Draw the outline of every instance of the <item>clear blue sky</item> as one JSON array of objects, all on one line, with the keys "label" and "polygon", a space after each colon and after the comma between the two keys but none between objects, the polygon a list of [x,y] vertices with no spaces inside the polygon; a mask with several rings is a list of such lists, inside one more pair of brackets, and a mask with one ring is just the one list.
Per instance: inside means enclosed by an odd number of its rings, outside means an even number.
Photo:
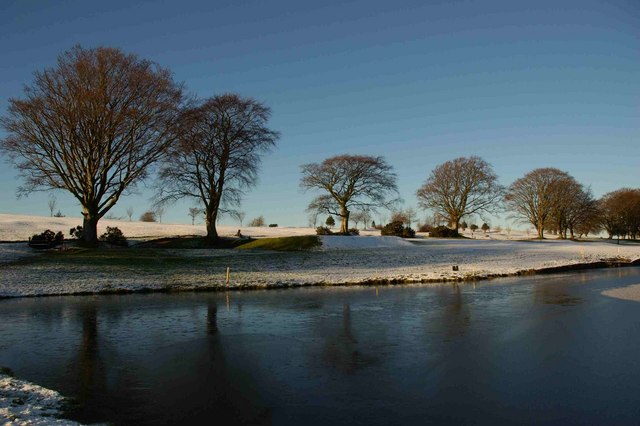
[{"label": "clear blue sky", "polygon": [[[169,67],[190,92],[205,97],[231,91],[256,98],[272,107],[272,127],[283,134],[276,150],[264,158],[259,185],[246,195],[243,207],[248,219],[263,213],[267,222],[301,226],[307,223],[305,208],[313,194],[299,192],[300,165],[341,153],[383,155],[395,168],[405,206],[416,206],[415,192],[436,165],[459,156],[480,155],[491,163],[505,186],[536,167],[559,167],[591,187],[596,197],[624,186],[640,187],[640,1],[356,1],[352,2],[198,1],[5,1],[0,2],[0,113],[5,113],[9,97],[22,97],[22,86],[31,82],[33,72],[53,65],[60,53],[78,43],[85,47],[114,46]],[[4,161],[0,173],[0,213],[48,214],[46,193],[15,200],[16,172]],[[113,213],[121,216],[132,205],[136,218],[149,204],[150,194],[143,189],[138,196],[122,199]],[[188,222],[187,202],[168,209],[164,221]],[[61,193],[57,194],[61,211],[70,216],[79,216],[80,208],[73,200]]]}]

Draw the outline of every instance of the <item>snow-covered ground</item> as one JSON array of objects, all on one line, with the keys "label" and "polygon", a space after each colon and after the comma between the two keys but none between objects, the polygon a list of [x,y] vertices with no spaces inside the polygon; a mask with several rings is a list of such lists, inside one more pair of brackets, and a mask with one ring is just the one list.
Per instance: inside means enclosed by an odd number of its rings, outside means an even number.
[{"label": "snow-covered ground", "polygon": [[[0,296],[7,297],[152,289],[179,290],[224,287],[227,266],[231,269],[230,288],[269,287],[322,284],[326,285],[367,283],[372,281],[389,282],[427,282],[515,274],[519,272],[619,258],[632,261],[640,258],[640,245],[628,243],[619,245],[607,240],[580,242],[553,240],[515,241],[518,235],[512,231],[511,236],[495,233],[475,239],[445,239],[417,238],[409,241],[393,237],[380,237],[377,231],[364,231],[362,236],[322,236],[323,246],[318,250],[293,253],[227,250],[192,250],[128,251],[124,256],[136,257],[145,252],[157,257],[157,261],[129,262],[58,262],[50,259],[44,262],[12,262],[23,256],[34,256],[24,243],[0,243]],[[18,239],[46,228],[56,230],[49,221],[58,219],[0,215],[0,230],[7,239]],[[195,234],[201,227],[105,221],[102,225],[116,224],[129,236],[155,236],[166,235]],[[261,236],[275,236],[312,234],[312,228],[241,228],[244,235]],[[64,219],[58,226],[72,226],[73,219]],[[237,229],[228,227],[221,230],[232,236]],[[453,265],[458,265],[459,271],[453,271]]]},{"label": "snow-covered ground", "polygon": [[0,373],[0,424],[7,425],[78,425],[78,423],[58,418],[64,399],[59,393],[25,381]]},{"label": "snow-covered ground", "polygon": [[[25,241],[34,234],[43,232],[44,230],[49,229],[55,232],[62,231],[67,239],[70,229],[82,224],[82,217],[63,217],[59,218],[53,217],[0,214],[0,241]],[[184,224],[177,224],[101,219],[98,224],[98,234],[104,233],[107,227],[118,227],[128,239],[142,239],[179,236],[196,235],[202,236],[206,234],[205,226],[201,224],[192,225]],[[279,227],[258,227],[218,226],[218,233],[222,236],[234,236],[240,228],[243,235],[255,238],[315,234],[315,230],[311,228]]]},{"label": "snow-covered ground", "polygon": [[606,290],[602,292],[603,295],[611,297],[616,298],[638,302],[640,302],[640,284],[634,284],[634,285]]}]

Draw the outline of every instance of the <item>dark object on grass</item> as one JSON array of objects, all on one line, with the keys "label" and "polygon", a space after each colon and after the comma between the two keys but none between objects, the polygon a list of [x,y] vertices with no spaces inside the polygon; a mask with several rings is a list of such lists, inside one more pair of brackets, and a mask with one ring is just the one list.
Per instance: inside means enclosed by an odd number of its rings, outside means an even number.
[{"label": "dark object on grass", "polygon": [[116,227],[107,227],[105,233],[100,236],[100,241],[106,242],[114,245],[126,247],[128,246],[127,240],[120,229]]},{"label": "dark object on grass", "polygon": [[322,227],[322,226],[316,228],[316,234],[319,235],[331,235],[333,234],[331,230],[327,227]]},{"label": "dark object on grass", "polygon": [[268,227],[278,227],[278,224],[269,224]]},{"label": "dark object on grass", "polygon": [[55,247],[63,243],[64,239],[62,232],[55,233],[52,231],[47,229],[41,234],[35,234],[30,238],[28,243],[29,247],[36,249],[47,249]]},{"label": "dark object on grass", "polygon": [[396,236],[404,238],[411,238],[415,237],[415,231],[409,227],[405,227],[401,221],[394,221],[384,226],[381,230],[381,235],[386,236]]},{"label": "dark object on grass", "polygon": [[458,231],[445,226],[439,226],[432,229],[429,234],[430,237],[441,238],[455,238],[459,237]]}]

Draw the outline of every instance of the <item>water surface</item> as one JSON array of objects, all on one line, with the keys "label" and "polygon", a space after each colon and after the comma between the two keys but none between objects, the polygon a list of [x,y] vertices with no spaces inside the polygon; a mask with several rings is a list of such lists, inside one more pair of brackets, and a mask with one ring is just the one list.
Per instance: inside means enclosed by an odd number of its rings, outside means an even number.
[{"label": "water surface", "polygon": [[601,290],[640,283],[640,268],[625,268],[529,278],[512,278],[469,284],[297,289],[247,292],[64,297],[8,300],[0,301],[0,365],[10,367],[17,376],[59,391],[75,400],[67,416],[83,422],[111,422],[115,424],[208,424],[214,422],[233,424],[426,424],[430,423],[637,424],[640,414],[640,303],[604,297]]}]

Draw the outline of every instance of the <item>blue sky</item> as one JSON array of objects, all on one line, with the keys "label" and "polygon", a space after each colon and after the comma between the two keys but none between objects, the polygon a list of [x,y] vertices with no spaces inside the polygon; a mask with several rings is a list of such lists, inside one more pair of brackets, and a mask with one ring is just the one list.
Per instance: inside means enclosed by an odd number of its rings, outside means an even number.
[{"label": "blue sky", "polygon": [[[307,224],[305,209],[313,194],[299,191],[300,165],[343,153],[383,155],[395,168],[405,206],[416,206],[415,192],[436,165],[459,156],[479,155],[491,163],[505,186],[536,167],[558,167],[592,188],[596,197],[624,186],[640,187],[640,3],[636,1],[421,1],[396,2],[154,1],[58,1],[4,1],[0,5],[0,113],[4,115],[9,97],[21,97],[23,85],[31,83],[33,72],[53,65],[60,53],[78,43],[85,47],[113,46],[155,61],[172,70],[176,80],[184,82],[189,92],[205,97],[230,91],[253,97],[272,107],[271,127],[283,134],[276,150],[264,158],[259,185],[246,195],[242,208],[249,219],[262,213],[268,223],[299,226]],[[0,172],[0,213],[48,214],[47,194],[36,194],[16,200],[16,172],[3,160]],[[142,187],[138,195],[122,199],[112,212],[122,217],[127,207],[134,207],[136,217],[150,205],[150,193]],[[163,221],[190,223],[187,210],[193,203],[183,202],[169,208]],[[60,211],[69,216],[79,216],[79,204],[61,192],[57,194]]]}]

